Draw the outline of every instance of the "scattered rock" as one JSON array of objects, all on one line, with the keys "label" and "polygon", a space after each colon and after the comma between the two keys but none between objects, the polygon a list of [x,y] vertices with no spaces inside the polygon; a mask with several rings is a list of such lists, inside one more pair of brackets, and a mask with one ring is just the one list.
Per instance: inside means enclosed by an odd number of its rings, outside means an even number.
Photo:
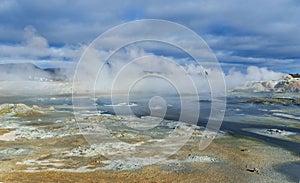
[{"label": "scattered rock", "polygon": [[272,137],[279,138],[293,136],[298,134],[295,132],[288,131],[277,129],[247,129],[251,132],[262,135]]},{"label": "scattered rock", "polygon": [[184,161],[187,162],[215,162],[218,161],[214,158],[209,156],[204,155],[204,156],[192,154],[189,154],[186,160]]},{"label": "scattered rock", "polygon": [[250,168],[252,169],[247,168],[246,171],[257,174],[261,174],[258,168]]},{"label": "scattered rock", "polygon": [[36,139],[57,138],[59,138],[64,137],[72,135],[80,134],[80,131],[77,129],[71,126],[66,126],[68,125],[61,127],[57,127],[45,129],[39,129],[35,127],[21,127],[15,130],[15,139],[29,139],[27,140]]},{"label": "scattered rock", "polygon": [[28,155],[28,152],[29,154],[31,150],[26,148],[15,147],[11,147],[9,148],[0,148],[0,159],[10,159],[14,158]]},{"label": "scattered rock", "polygon": [[194,169],[196,168],[191,167],[187,165],[184,165],[179,162],[172,162],[174,163],[170,163],[162,165],[161,168],[162,170],[167,171],[181,173],[190,173],[196,170]]},{"label": "scattered rock", "polygon": [[259,104],[265,104],[263,105],[272,104],[276,104],[291,105],[289,104],[296,105],[300,105],[300,98],[251,98],[249,99],[248,99],[244,102]]},{"label": "scattered rock", "polygon": [[284,132],[283,130],[275,129],[268,129],[267,128],[266,133],[273,134],[280,134]]},{"label": "scattered rock", "polygon": [[295,135],[296,133],[288,131],[277,129],[267,129],[263,132],[266,134],[273,136],[286,136]]},{"label": "scattered rock", "polygon": [[89,145],[85,146],[80,146],[72,150],[64,153],[68,156],[72,156],[87,157],[91,157],[96,156],[100,154],[98,150],[94,147]]}]

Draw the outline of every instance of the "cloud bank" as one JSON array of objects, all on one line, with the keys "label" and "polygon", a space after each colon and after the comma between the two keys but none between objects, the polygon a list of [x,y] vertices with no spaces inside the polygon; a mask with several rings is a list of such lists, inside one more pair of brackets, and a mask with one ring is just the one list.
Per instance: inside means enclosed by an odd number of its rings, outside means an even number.
[{"label": "cloud bank", "polygon": [[[299,21],[300,15],[300,5],[297,1],[285,0],[261,1],[257,0],[241,3],[237,0],[230,0],[222,2],[216,0],[206,1],[189,0],[184,2],[179,0],[162,2],[155,0],[150,2],[130,1],[101,1],[95,0],[87,1],[79,0],[72,2],[65,0],[54,0],[46,4],[42,2],[26,0],[2,0],[0,4],[0,52],[1,62],[8,60],[7,53],[18,51],[28,56],[28,52],[47,60],[49,55],[57,59],[71,59],[76,60],[77,50],[80,45],[85,45],[109,28],[128,21],[146,18],[153,18],[174,21],[182,24],[190,28],[204,38],[223,64],[223,68],[227,71],[234,66],[245,70],[248,66],[255,65],[259,67],[267,67],[272,70],[283,72],[298,72],[300,53],[300,34],[300,25]],[[39,50],[35,54],[18,44],[24,39],[24,29],[31,25],[36,29],[35,34],[40,33],[39,37],[28,39],[43,48],[49,46],[51,51]],[[25,41],[24,45],[33,46]],[[16,50],[10,46],[17,46]]]},{"label": "cloud bank", "polygon": [[19,43],[15,44],[0,44],[0,64],[13,63],[32,63],[39,66],[44,67],[63,67],[74,66],[82,53],[86,46],[84,45],[67,45],[60,47],[50,46],[47,39],[38,33],[35,27],[29,25],[24,28],[23,33],[23,38]]}]

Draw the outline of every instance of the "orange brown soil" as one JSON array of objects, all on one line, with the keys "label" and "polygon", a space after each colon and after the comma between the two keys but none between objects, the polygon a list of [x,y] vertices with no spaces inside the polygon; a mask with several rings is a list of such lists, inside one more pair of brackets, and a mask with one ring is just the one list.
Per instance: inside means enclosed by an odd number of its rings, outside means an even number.
[{"label": "orange brown soil", "polygon": [[[184,174],[162,171],[152,170],[151,168],[147,168],[137,173],[127,172],[118,172],[120,173],[112,172],[104,172],[82,173],[53,172],[27,173],[13,173],[6,175],[4,181],[7,182],[85,182],[134,182],[160,182],[158,183],[167,182],[205,182],[220,182],[223,178],[223,181],[229,181],[231,180],[238,181],[238,179],[231,179],[230,175],[223,175],[225,174],[214,170],[206,169],[201,172],[198,172],[190,174]],[[240,179],[240,183],[246,181],[246,179]]]},{"label": "orange brown soil", "polygon": [[[216,157],[222,161],[215,163],[205,163],[201,162],[191,163],[186,163],[185,167],[189,168],[189,171],[183,171],[175,169],[171,171],[164,168],[165,165],[160,164],[148,166],[136,170],[116,171],[108,170],[104,171],[84,172],[83,173],[73,172],[44,171],[31,173],[22,171],[23,167],[16,167],[12,166],[10,171],[0,174],[0,181],[7,182],[262,182],[260,181],[269,182],[275,181],[272,177],[268,177],[267,170],[276,164],[291,160],[292,161],[299,160],[299,157],[295,157],[289,152],[275,147],[271,147],[259,142],[249,139],[230,137],[215,139],[211,145],[203,151],[199,151],[197,141],[192,140],[184,146],[175,154],[169,157],[169,159],[182,159],[190,154],[207,155]],[[82,158],[82,164],[92,164],[100,157]],[[251,172],[246,169],[258,168],[259,172]],[[59,146],[65,144],[61,142],[52,143]],[[70,143],[71,139],[66,139],[66,143]],[[83,143],[83,140],[78,140],[77,143]]]},{"label": "orange brown soil", "polygon": [[0,136],[10,132],[12,130],[6,129],[0,129]]}]

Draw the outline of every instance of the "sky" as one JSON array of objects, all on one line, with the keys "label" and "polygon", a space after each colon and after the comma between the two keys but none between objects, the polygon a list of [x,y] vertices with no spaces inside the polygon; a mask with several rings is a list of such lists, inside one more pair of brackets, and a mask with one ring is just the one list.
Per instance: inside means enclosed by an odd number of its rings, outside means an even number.
[{"label": "sky", "polygon": [[87,45],[106,30],[125,22],[142,19],[161,19],[175,22],[184,25],[195,32],[204,39],[216,56],[225,72],[251,72],[251,68],[256,67],[258,71],[267,70],[271,72],[290,73],[300,72],[300,2],[296,0],[254,0],[250,1],[230,0],[223,1],[215,0],[194,0],[190,1],[172,0],[161,1],[157,0],[147,1],[135,1],[113,0],[108,1],[96,0],[53,0],[49,1],[29,0],[0,0],[0,63],[9,63],[32,62],[42,66],[55,67],[59,65],[69,66],[77,62]]}]

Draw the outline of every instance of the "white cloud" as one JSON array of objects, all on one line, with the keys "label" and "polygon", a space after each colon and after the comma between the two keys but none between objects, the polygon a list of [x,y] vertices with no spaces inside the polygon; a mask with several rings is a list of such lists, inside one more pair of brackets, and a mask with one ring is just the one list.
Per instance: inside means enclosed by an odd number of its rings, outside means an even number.
[{"label": "white cloud", "polygon": [[65,65],[64,62],[69,61],[74,63],[79,59],[81,54],[86,47],[85,45],[70,46],[66,45],[62,47],[57,47],[49,46],[48,41],[45,37],[39,35],[35,27],[29,25],[24,28],[23,36],[24,34],[24,39],[20,43],[11,45],[9,44],[5,45],[5,44],[0,45],[0,63],[24,63],[28,62],[33,63],[39,65],[39,62],[43,62],[44,67],[47,64],[44,62],[49,62],[49,65],[53,66],[52,62],[57,63],[61,62],[61,64],[56,66],[57,68],[61,65]]},{"label": "white cloud", "polygon": [[[71,7],[68,0],[54,0],[45,4],[44,2],[23,0],[2,0],[0,4],[0,55],[2,64],[5,60],[28,59],[35,59],[41,57],[49,57],[54,60],[67,59],[76,60],[80,55],[82,49],[78,46],[74,48],[68,45],[87,44],[107,29],[124,22],[141,18],[156,18],[174,21],[189,27],[205,39],[214,52],[222,52],[224,55],[218,59],[224,63],[233,63],[249,65],[256,65],[286,72],[298,72],[300,53],[300,33],[300,7],[297,1],[276,0],[269,2],[257,0],[241,3],[237,0],[230,0],[222,2],[217,0],[205,1],[182,1],[176,0],[164,2],[160,1],[149,1],[145,2],[135,1],[101,1],[95,0],[87,1],[81,0],[73,2]],[[30,24],[35,26],[26,28],[28,35],[24,37],[24,28]],[[53,47],[53,45],[60,45],[60,47]],[[17,14],[20,18],[15,18]]]}]

